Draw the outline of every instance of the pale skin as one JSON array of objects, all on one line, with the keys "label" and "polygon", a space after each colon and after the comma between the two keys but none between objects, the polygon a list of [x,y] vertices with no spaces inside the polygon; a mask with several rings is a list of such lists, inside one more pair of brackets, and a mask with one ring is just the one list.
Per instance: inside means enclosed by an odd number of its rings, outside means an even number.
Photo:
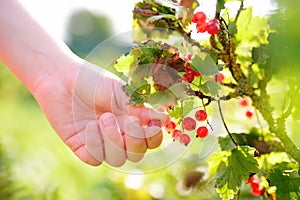
[{"label": "pale skin", "polygon": [[136,163],[142,159],[147,150],[158,147],[162,141],[162,133],[160,128],[156,126],[147,127],[148,122],[153,119],[158,119],[164,124],[167,120],[166,114],[156,111],[148,106],[139,106],[127,105],[128,97],[122,89],[123,82],[117,77],[108,72],[81,59],[74,54],[60,41],[51,37],[22,6],[17,0],[0,0],[0,59],[19,79],[34,96],[52,127],[67,146],[85,163],[96,166],[104,162],[117,167],[121,166],[128,160]]}]

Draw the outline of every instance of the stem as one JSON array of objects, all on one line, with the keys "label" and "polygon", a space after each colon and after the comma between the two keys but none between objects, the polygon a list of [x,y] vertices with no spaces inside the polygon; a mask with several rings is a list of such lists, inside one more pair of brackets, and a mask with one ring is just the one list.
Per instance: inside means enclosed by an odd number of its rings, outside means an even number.
[{"label": "stem", "polygon": [[217,100],[219,112],[224,126],[230,138],[237,148],[238,144],[237,143],[230,132],[225,121],[221,107],[220,103],[220,99]]},{"label": "stem", "polygon": [[[205,112],[207,112],[205,102],[204,104],[204,99],[202,98],[201,97],[201,101]],[[213,132],[213,127],[212,126],[209,122],[207,118],[206,120],[207,124],[210,128]]]},{"label": "stem", "polygon": [[[277,128],[276,135],[282,142],[284,146],[286,152],[292,157],[299,163],[300,163],[300,152],[299,148],[298,148],[287,134],[286,127],[286,120],[288,116],[292,113],[293,106],[295,102],[295,95],[291,100],[289,104],[287,109],[284,111],[280,118],[277,119]],[[299,90],[296,90],[298,91],[294,94],[297,94]]]},{"label": "stem", "polygon": [[[183,115],[183,100],[180,100],[180,104],[181,108],[180,113],[181,117],[180,121],[182,121],[184,116]],[[181,128],[183,132],[184,130],[183,123],[181,123]]]},{"label": "stem", "polygon": [[241,3],[238,11],[237,12],[235,20],[235,24],[236,23],[241,12],[244,8],[244,0],[241,0]]},{"label": "stem", "polygon": [[255,113],[258,125],[259,125],[261,131],[263,132],[264,129],[263,128],[259,115],[257,110],[255,108]]},{"label": "stem", "polygon": [[278,128],[277,129],[276,133],[275,133],[278,138],[280,139],[284,146],[285,151],[293,158],[299,163],[300,163],[300,152],[299,148],[298,148],[287,134],[286,129],[286,118],[284,117],[280,117],[277,121]]}]

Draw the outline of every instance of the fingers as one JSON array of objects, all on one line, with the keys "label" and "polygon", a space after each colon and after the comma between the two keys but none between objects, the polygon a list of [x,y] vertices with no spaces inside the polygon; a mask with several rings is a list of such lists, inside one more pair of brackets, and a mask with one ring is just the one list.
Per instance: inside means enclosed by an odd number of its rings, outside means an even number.
[{"label": "fingers", "polygon": [[163,136],[163,135],[161,130],[162,129],[156,126],[150,126],[145,129],[145,136],[148,150],[149,149],[153,149],[159,147],[162,142]]},{"label": "fingers", "polygon": [[124,127],[124,132],[125,130],[124,138],[126,146],[127,159],[133,162],[137,162],[140,161],[143,157],[144,154],[147,150],[147,145],[145,139],[144,128],[141,126],[139,118],[133,116],[126,119],[125,118]]},{"label": "fingers", "polygon": [[157,119],[160,120],[164,125],[168,120],[169,118],[165,112],[160,112],[150,107],[144,106],[145,105],[139,106],[129,105],[128,108],[128,114],[132,116],[137,116],[140,120],[142,125],[147,125],[151,119]]},{"label": "fingers", "polygon": [[152,149],[157,147],[161,144],[162,140],[162,133],[160,128],[156,126],[148,127],[142,126],[139,118],[135,116],[129,116],[125,118],[122,118],[123,124],[123,136],[118,126],[112,113],[104,113],[99,120],[99,124],[101,131],[104,144],[104,160],[110,165],[117,167],[121,166],[125,163],[126,159],[133,162],[138,162],[143,158],[145,153],[148,149]]},{"label": "fingers", "polygon": [[126,159],[125,145],[124,144],[123,138],[120,132],[117,124],[112,113],[105,113],[100,117],[99,122],[99,124],[103,139],[104,145],[104,158],[107,163],[112,166],[118,167],[123,165],[125,163]]},{"label": "fingers", "polygon": [[102,145],[103,141],[101,137],[99,128],[97,122],[93,121],[87,123],[86,127],[81,131],[76,134],[73,135],[68,138],[67,137],[64,141],[79,158],[84,162],[91,165],[96,166],[101,164],[103,160],[103,150]]},{"label": "fingers", "polygon": [[[130,115],[123,115],[115,118],[113,113],[105,113],[100,117],[99,122],[99,126],[101,131],[103,142],[104,160],[110,165],[117,167],[122,166],[126,161],[126,159],[133,162],[137,162],[141,160],[144,156],[145,152],[149,149],[157,148],[161,144],[162,140],[162,135],[161,128],[156,126],[149,127],[147,126],[150,120],[155,119],[159,120],[164,124],[169,120],[166,114],[167,113],[159,112],[149,107],[143,106],[129,106]],[[117,124],[116,119],[119,119]]]},{"label": "fingers", "polygon": [[150,107],[144,106],[133,106],[133,105],[129,107],[129,114],[137,116],[140,120],[142,125],[146,126],[145,130],[144,131],[145,141],[147,145],[147,148],[150,149],[157,148],[161,144],[163,136],[160,127],[154,126],[147,127],[148,124],[150,120],[156,119],[160,120],[162,125],[167,123],[170,119],[166,113],[164,112],[160,112]]}]

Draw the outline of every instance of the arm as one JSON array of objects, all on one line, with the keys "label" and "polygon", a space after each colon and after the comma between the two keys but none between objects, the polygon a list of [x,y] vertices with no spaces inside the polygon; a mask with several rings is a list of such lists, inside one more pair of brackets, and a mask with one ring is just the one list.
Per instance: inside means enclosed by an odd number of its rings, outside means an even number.
[{"label": "arm", "polygon": [[147,107],[136,107],[127,105],[128,98],[121,88],[123,83],[115,76],[82,60],[75,55],[61,42],[51,37],[16,0],[0,0],[0,58],[21,81],[35,97],[53,128],[61,138],[82,161],[92,165],[98,165],[105,161],[112,166],[122,166],[127,159],[136,162],[141,159],[148,148],[154,148],[160,145],[162,138],[160,128],[146,126],[150,119],[158,119],[164,122],[166,118],[165,114],[159,113]]},{"label": "arm", "polygon": [[31,92],[33,92],[38,80],[42,79],[43,76],[51,74],[60,69],[63,63],[70,61],[76,58],[65,45],[65,44],[53,38],[37,23],[33,17],[29,15],[25,9],[15,0],[1,0],[0,5],[0,58]]}]

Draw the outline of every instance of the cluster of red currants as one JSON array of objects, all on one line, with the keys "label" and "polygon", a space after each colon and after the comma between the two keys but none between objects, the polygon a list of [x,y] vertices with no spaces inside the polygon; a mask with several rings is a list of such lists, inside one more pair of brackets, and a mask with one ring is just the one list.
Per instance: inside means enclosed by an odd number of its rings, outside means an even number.
[{"label": "cluster of red currants", "polygon": [[250,107],[249,102],[247,98],[243,98],[239,100],[239,104],[240,106],[245,108],[247,109],[245,113],[246,117],[250,119],[253,117],[253,110],[252,112],[249,108],[249,105]]},{"label": "cluster of red currants", "polygon": [[[184,131],[177,129],[176,128],[176,123],[173,121],[168,122],[165,126],[165,129],[169,134],[170,132],[173,139],[173,141],[179,140],[180,143],[186,145],[186,146],[190,143],[191,139],[189,134],[183,132],[186,131],[191,131],[196,129],[196,124],[197,126],[196,120],[202,122],[206,120],[207,118],[207,114],[205,110],[198,110],[195,114],[195,119],[191,117],[185,117],[182,121],[182,127]],[[197,128],[197,132],[196,137],[205,138],[208,134],[208,130],[206,126],[201,126]]]},{"label": "cluster of red currants", "polygon": [[206,13],[201,12],[197,12],[192,16],[191,21],[194,23],[196,23],[196,26],[197,32],[203,33],[207,31],[210,34],[218,34],[220,29],[220,25],[219,21],[215,18],[208,20],[205,14]]},{"label": "cluster of red currants", "polygon": [[250,184],[251,188],[252,195],[257,196],[261,196],[265,193],[265,189],[261,187],[259,183],[260,183],[260,179],[258,175],[256,174],[255,174],[251,176],[248,181],[247,184]]},{"label": "cluster of red currants", "polygon": [[201,76],[201,73],[192,69],[191,65],[188,62],[187,65],[185,69],[185,73],[182,75],[182,79],[187,82],[190,83],[194,80],[195,76]]}]

